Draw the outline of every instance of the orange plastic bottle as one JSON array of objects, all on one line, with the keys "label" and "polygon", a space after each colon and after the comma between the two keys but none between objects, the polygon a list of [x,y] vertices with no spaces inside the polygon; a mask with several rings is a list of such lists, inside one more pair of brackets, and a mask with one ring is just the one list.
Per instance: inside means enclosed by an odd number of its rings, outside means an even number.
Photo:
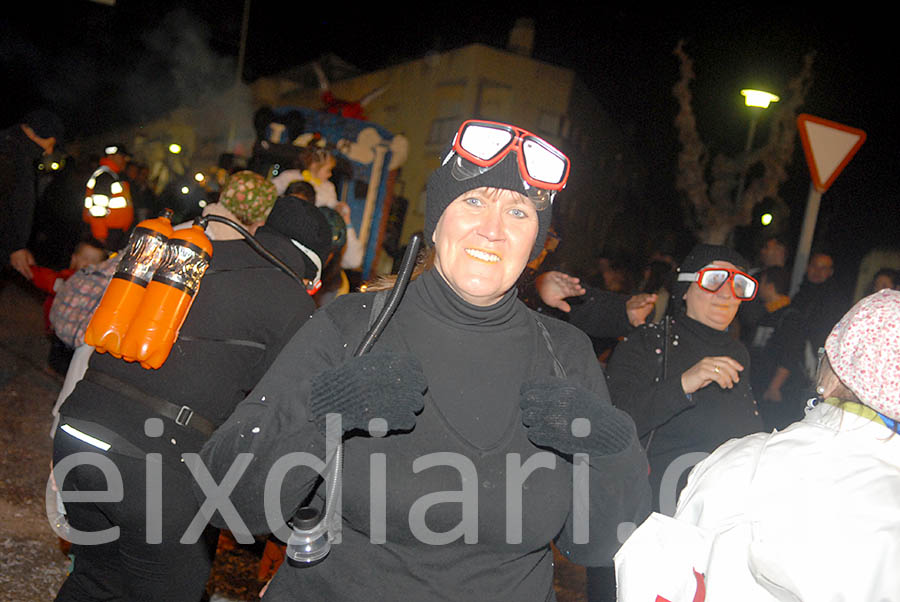
[{"label": "orange plastic bottle", "polygon": [[100,352],[107,352],[116,357],[121,357],[121,344],[157,267],[162,259],[168,239],[173,233],[171,222],[173,211],[166,209],[158,217],[141,221],[135,228],[114,274],[85,332],[85,342]]},{"label": "orange plastic bottle", "polygon": [[191,228],[177,231],[169,240],[164,257],[147,289],[122,345],[122,356],[129,361],[139,361],[143,368],[158,369],[167,359],[199,287],[200,281],[209,265],[213,249],[201,226],[194,224]]}]

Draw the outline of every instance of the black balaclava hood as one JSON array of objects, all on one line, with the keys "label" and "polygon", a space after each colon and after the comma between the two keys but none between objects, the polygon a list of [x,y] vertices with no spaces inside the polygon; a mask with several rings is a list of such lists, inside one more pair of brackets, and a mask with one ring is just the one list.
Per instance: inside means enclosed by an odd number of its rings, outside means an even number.
[{"label": "black balaclava hood", "polygon": [[303,252],[303,260],[306,267],[305,278],[314,279],[318,273],[321,277],[321,270],[332,248],[332,229],[325,216],[319,209],[312,204],[293,196],[281,196],[275,202],[266,220],[264,228],[270,231],[274,231],[302,245],[314,253],[319,261],[319,266],[307,255]]},{"label": "black balaclava hood", "polygon": [[[725,246],[705,244],[698,244],[688,254],[678,268],[678,273],[694,273],[707,266],[714,261],[724,261],[729,262],[742,270],[747,269],[748,264],[745,258],[735,251]],[[673,292],[672,296],[673,304],[676,313],[684,313],[685,307],[683,297],[692,283],[675,280],[673,287]]]}]

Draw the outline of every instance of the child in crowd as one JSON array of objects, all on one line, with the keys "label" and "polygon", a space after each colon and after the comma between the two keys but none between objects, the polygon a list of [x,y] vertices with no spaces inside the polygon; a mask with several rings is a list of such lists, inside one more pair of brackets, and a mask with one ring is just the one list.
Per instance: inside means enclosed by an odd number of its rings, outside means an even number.
[{"label": "child in crowd", "polygon": [[56,294],[68,278],[77,271],[83,268],[101,263],[107,258],[107,252],[102,242],[89,238],[78,243],[70,258],[70,263],[68,269],[56,270],[42,266],[32,266],[33,277],[32,281],[35,286],[48,294],[43,306],[46,332],[51,336],[51,348],[48,361],[52,369],[61,375],[65,375],[72,352],[72,349],[56,336],[49,317],[51,308]]}]

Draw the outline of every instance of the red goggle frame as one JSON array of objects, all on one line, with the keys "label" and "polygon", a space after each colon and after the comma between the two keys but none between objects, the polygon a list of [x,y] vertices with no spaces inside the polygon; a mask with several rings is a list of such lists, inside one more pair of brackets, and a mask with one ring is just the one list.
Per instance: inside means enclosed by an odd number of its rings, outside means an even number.
[{"label": "red goggle frame", "polygon": [[556,191],[562,190],[566,186],[570,165],[568,157],[547,141],[524,129],[504,123],[476,120],[468,120],[461,125],[455,136],[452,149],[462,158],[482,168],[490,168],[502,161],[511,150],[516,151],[520,175],[525,183],[534,188]]}]

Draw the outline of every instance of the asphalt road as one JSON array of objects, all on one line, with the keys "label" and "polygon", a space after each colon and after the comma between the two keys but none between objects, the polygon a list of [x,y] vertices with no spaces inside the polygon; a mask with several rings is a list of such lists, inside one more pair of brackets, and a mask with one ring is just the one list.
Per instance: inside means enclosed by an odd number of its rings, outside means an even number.
[{"label": "asphalt road", "polygon": [[[70,561],[63,549],[64,545],[50,528],[44,502],[51,455],[52,444],[49,434],[52,422],[51,411],[64,380],[47,365],[50,343],[45,331],[42,306],[44,295],[15,273],[7,270],[0,273],[0,425],[0,538],[0,602],[42,602],[53,599],[66,574]],[[256,600],[262,584],[256,579],[261,547],[220,546],[208,588],[212,602]],[[559,602],[585,602],[583,569],[556,557],[556,589]]]},{"label": "asphalt road", "polygon": [[0,543],[0,599],[7,601],[51,600],[65,576],[68,559],[60,549],[58,540],[49,527],[44,508],[44,492],[49,472],[51,411],[62,382],[46,365],[50,341],[43,335],[42,292],[29,290],[28,284],[4,271],[0,286],[0,425],[0,450]]}]

